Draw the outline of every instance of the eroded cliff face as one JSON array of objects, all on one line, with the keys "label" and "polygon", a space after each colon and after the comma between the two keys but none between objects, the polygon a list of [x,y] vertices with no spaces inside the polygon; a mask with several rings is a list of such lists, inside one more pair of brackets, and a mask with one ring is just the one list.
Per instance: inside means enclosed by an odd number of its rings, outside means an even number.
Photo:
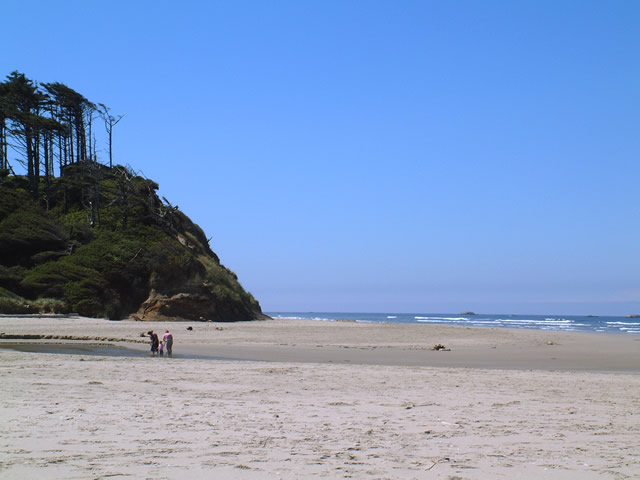
[{"label": "eroded cliff face", "polygon": [[77,312],[83,315],[118,319],[132,315],[141,320],[183,319],[188,320],[235,321],[269,318],[262,314],[259,303],[241,286],[236,275],[220,263],[220,259],[211,249],[205,233],[182,212],[157,196],[157,184],[134,174],[125,168],[87,167],[75,164],[45,189],[47,199],[33,200],[24,188],[24,180],[20,177],[0,178],[0,249],[4,253],[0,258],[0,312],[21,313],[47,309],[62,312]]},{"label": "eroded cliff face", "polygon": [[222,300],[203,289],[199,292],[182,292],[169,295],[161,294],[153,290],[133,318],[144,321],[181,320],[181,319],[199,321],[241,321],[249,319],[267,319],[267,316],[250,304],[244,304],[227,300]]}]

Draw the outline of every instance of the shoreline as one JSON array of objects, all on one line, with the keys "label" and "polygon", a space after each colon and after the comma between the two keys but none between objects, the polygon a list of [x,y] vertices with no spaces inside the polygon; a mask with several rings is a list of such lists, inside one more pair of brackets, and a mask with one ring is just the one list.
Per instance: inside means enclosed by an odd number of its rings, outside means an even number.
[{"label": "shoreline", "polygon": [[[422,325],[355,322],[329,322],[282,318],[249,322],[226,323],[214,322],[140,322],[132,320],[113,321],[78,317],[1,317],[0,322],[0,348],[16,344],[48,345],[39,349],[51,352],[69,350],[69,345],[85,344],[84,348],[113,355],[107,348],[119,349],[121,356],[139,356],[148,351],[147,340],[143,335],[149,328],[159,331],[169,327],[176,338],[175,359],[229,360],[296,363],[305,363],[514,370],[530,370],[640,373],[640,336],[585,332],[571,332],[440,325]],[[432,350],[437,345],[444,345],[445,351]],[[88,347],[93,342],[99,342],[100,346]],[[52,338],[14,338],[19,336]],[[186,331],[188,325],[194,330]]]},{"label": "shoreline", "polygon": [[293,318],[326,321],[353,321],[367,323],[420,324],[451,325],[467,327],[512,328],[518,329],[575,332],[588,332],[607,333],[640,334],[640,322],[634,321],[633,317],[608,315],[597,316],[546,314],[515,314],[493,313],[474,314],[466,313],[388,313],[322,312],[298,313],[288,312],[269,312],[273,318]]}]

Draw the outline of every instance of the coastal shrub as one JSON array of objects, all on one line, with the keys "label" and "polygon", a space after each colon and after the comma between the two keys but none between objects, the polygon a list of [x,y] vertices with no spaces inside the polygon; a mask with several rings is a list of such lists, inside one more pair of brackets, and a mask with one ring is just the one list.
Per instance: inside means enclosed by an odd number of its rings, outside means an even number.
[{"label": "coastal shrub", "polygon": [[99,317],[103,316],[103,308],[101,303],[97,299],[93,298],[85,298],[73,303],[73,301],[70,305],[71,311],[76,312],[83,316],[95,317]]},{"label": "coastal shrub", "polygon": [[103,277],[96,273],[95,275],[85,277],[77,281],[70,282],[65,286],[64,297],[71,310],[86,316],[100,316],[104,315],[103,301],[102,303],[103,294],[108,287],[108,283]]},{"label": "coastal shrub", "polygon": [[204,283],[209,289],[219,300],[224,301],[239,302],[250,308],[259,308],[259,304],[252,295],[243,288],[240,283],[236,274],[223,265],[212,261],[210,257],[199,258],[206,267]]},{"label": "coastal shrub", "polygon": [[26,177],[10,176],[11,177],[0,178],[0,221],[5,218],[9,214],[30,203],[32,197],[29,191],[29,182]]},{"label": "coastal shrub", "polygon": [[0,286],[0,298],[6,298],[18,300],[23,300],[23,298],[12,291],[7,289]]},{"label": "coastal shrub", "polygon": [[0,313],[7,314],[23,314],[36,313],[32,307],[23,299],[10,298],[6,297],[0,297]]},{"label": "coastal shrub", "polygon": [[[251,295],[243,289],[234,273],[222,265],[210,246],[204,231],[179,210],[157,196],[158,185],[123,167],[109,168],[86,164],[75,164],[64,167],[61,177],[51,179],[50,186],[42,178],[39,198],[34,200],[29,179],[19,176],[0,176],[0,298],[3,302],[0,311],[17,313],[42,312],[77,312],[84,315],[120,318],[139,309],[153,287],[162,294],[195,293],[208,298],[196,308],[206,309],[217,302],[225,303],[222,314],[241,319],[260,313],[260,306]],[[93,210],[95,222],[92,226],[90,215]]]},{"label": "coastal shrub", "polygon": [[42,251],[50,251],[63,250],[66,245],[67,238],[56,222],[44,213],[32,210],[21,209],[13,212],[6,216],[0,223],[0,262],[4,265],[28,264],[31,256]]},{"label": "coastal shrub", "polygon": [[224,303],[233,302],[241,302],[241,296],[226,286],[221,284],[217,284],[213,289],[213,293],[219,301]]},{"label": "coastal shrub", "polygon": [[54,298],[40,298],[31,303],[30,301],[30,305],[37,310],[38,313],[54,313],[58,314],[63,313],[70,313],[70,311],[67,307],[64,301]]},{"label": "coastal shrub", "polygon": [[104,314],[108,319],[113,320],[118,320],[122,318],[126,312],[123,311],[123,307],[119,297],[114,295],[105,301],[103,306]]},{"label": "coastal shrub", "polygon": [[99,276],[98,271],[84,267],[73,262],[70,257],[64,257],[55,262],[51,262],[41,265],[29,270],[20,284],[20,290],[25,296],[32,297],[44,296],[47,297],[59,297],[63,296],[67,285],[71,282],[78,281],[90,277]]},{"label": "coastal shrub", "polygon": [[152,244],[145,253],[147,264],[151,272],[152,288],[160,290],[170,290],[173,286],[184,282],[195,275],[204,274],[204,268],[194,255],[193,253],[183,247],[177,240],[166,238]]},{"label": "coastal shrub", "polygon": [[81,244],[86,244],[90,242],[94,239],[94,232],[87,219],[86,212],[82,211],[75,211],[62,216],[62,224],[64,225],[69,238]]},{"label": "coastal shrub", "polygon": [[58,258],[66,254],[66,252],[62,251],[43,251],[31,256],[31,263],[35,265],[43,264],[49,262]]},{"label": "coastal shrub", "polygon": [[18,286],[22,280],[24,273],[23,274],[24,269],[19,266],[5,267],[7,266],[0,265],[0,292],[4,288],[11,290],[15,290]]}]

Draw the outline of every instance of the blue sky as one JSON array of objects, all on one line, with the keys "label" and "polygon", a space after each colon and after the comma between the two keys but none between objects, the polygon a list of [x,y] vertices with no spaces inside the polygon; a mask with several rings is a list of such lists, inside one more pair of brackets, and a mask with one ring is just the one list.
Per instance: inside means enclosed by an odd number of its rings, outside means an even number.
[{"label": "blue sky", "polygon": [[2,5],[1,75],[17,70],[40,82],[60,81],[125,118],[114,130],[114,161],[129,165],[160,183],[160,191],[205,230],[215,251],[267,311],[479,312],[581,314],[640,314],[640,203],[638,193],[640,141],[640,3],[633,1],[282,1],[30,1],[5,0]]}]

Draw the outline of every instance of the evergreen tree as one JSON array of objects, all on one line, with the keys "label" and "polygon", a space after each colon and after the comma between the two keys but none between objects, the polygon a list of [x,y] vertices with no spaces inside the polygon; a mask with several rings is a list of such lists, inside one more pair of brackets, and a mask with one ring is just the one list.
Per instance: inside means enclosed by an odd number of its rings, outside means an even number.
[{"label": "evergreen tree", "polygon": [[102,104],[98,107],[75,90],[59,82],[45,83],[41,87],[18,71],[13,71],[0,86],[0,170],[12,170],[9,163],[9,147],[18,154],[17,160],[26,170],[34,198],[39,198],[39,188],[41,175],[45,178],[47,189],[46,200],[51,179],[55,176],[54,165],[57,156],[60,176],[65,166],[76,163],[93,163],[98,161],[96,143],[93,132],[93,123],[96,111],[104,121],[108,136],[109,160],[110,168],[113,164],[112,155],[112,130],[123,116],[115,117],[109,114],[109,108]]},{"label": "evergreen tree", "polygon": [[33,82],[21,73],[14,71],[7,78],[6,87],[8,91],[5,97],[8,115],[11,125],[9,132],[13,138],[22,148],[26,163],[27,173],[34,198],[38,197],[39,169],[39,142],[38,113],[44,96]]}]

